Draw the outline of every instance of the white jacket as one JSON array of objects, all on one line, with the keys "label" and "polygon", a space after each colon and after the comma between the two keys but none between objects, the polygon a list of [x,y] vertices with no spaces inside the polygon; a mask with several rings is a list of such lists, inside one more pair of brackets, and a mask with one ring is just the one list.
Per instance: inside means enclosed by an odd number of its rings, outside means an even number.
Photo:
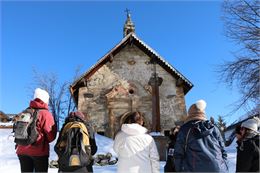
[{"label": "white jacket", "polygon": [[114,142],[114,147],[113,145],[114,150],[118,155],[118,168],[117,172],[120,173],[159,173],[159,157],[156,145],[153,138],[147,134],[146,135],[147,129],[138,124],[123,124],[120,132],[116,136]]}]

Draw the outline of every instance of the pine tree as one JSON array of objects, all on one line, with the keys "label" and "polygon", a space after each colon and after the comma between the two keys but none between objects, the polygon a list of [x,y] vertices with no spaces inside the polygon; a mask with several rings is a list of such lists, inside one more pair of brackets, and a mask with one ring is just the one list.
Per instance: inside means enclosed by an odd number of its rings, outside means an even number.
[{"label": "pine tree", "polygon": [[225,138],[224,132],[226,128],[226,123],[222,117],[222,116],[219,115],[218,117],[218,121],[217,119],[216,125],[219,129],[223,138],[224,140]]},{"label": "pine tree", "polygon": [[222,117],[222,116],[219,115],[218,118],[216,125],[219,129],[220,131],[224,131],[226,128],[226,123]]}]

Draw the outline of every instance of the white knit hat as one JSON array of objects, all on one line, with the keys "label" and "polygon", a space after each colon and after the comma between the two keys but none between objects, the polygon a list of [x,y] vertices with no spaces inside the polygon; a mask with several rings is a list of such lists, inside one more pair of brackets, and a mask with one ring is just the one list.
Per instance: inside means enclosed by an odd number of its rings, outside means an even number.
[{"label": "white knit hat", "polygon": [[206,104],[206,102],[205,101],[201,99],[202,100],[198,100],[195,104],[197,108],[198,109],[203,112],[205,112]]},{"label": "white knit hat", "polygon": [[39,99],[43,101],[44,103],[48,104],[49,102],[49,96],[48,92],[42,89],[38,88],[36,88],[34,94],[34,99],[38,98]]},{"label": "white knit hat", "polygon": [[260,122],[259,118],[255,117],[251,119],[249,119],[241,124],[241,127],[243,127],[247,128],[256,132],[258,132],[258,128],[260,124]]}]

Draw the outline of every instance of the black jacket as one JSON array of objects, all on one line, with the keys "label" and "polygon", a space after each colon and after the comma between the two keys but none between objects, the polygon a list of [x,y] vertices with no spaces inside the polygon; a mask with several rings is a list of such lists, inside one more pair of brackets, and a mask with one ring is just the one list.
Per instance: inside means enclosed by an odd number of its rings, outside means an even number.
[{"label": "black jacket", "polygon": [[173,154],[174,152],[174,148],[176,140],[176,134],[174,137],[173,136],[171,140],[170,138],[170,142],[168,144],[167,154],[167,158],[166,163],[164,167],[164,171],[165,173],[168,172],[176,172],[175,167]]},{"label": "black jacket", "polygon": [[258,172],[260,171],[259,166],[259,156],[260,152],[259,145],[260,137],[259,135],[255,135],[254,137],[247,139],[243,140],[242,142],[238,143],[237,152],[237,157],[236,172]]},{"label": "black jacket", "polygon": [[[93,156],[97,151],[97,147],[95,139],[95,132],[93,128],[91,123],[89,122],[83,121],[83,122],[85,125],[88,131],[89,135],[89,139],[91,151],[91,155]],[[92,173],[93,171],[93,166],[92,168],[94,161],[94,159],[92,159],[90,164],[85,167],[77,169],[74,171],[72,172],[85,172]],[[65,123],[64,123],[62,128],[60,132],[60,134],[57,140],[57,142],[58,144],[61,139],[61,135],[62,137],[61,133],[67,122],[71,121],[68,116],[65,120]],[[60,167],[58,172],[61,172]],[[70,171],[71,173],[71,170]]]}]

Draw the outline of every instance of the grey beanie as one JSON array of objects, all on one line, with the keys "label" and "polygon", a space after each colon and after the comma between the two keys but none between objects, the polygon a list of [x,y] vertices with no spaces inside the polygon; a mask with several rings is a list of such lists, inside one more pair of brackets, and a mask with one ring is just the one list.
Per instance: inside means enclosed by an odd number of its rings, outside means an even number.
[{"label": "grey beanie", "polygon": [[244,127],[248,129],[252,130],[256,132],[258,132],[258,128],[260,124],[260,121],[258,117],[253,117],[255,118],[249,119],[241,124],[241,127]]}]

